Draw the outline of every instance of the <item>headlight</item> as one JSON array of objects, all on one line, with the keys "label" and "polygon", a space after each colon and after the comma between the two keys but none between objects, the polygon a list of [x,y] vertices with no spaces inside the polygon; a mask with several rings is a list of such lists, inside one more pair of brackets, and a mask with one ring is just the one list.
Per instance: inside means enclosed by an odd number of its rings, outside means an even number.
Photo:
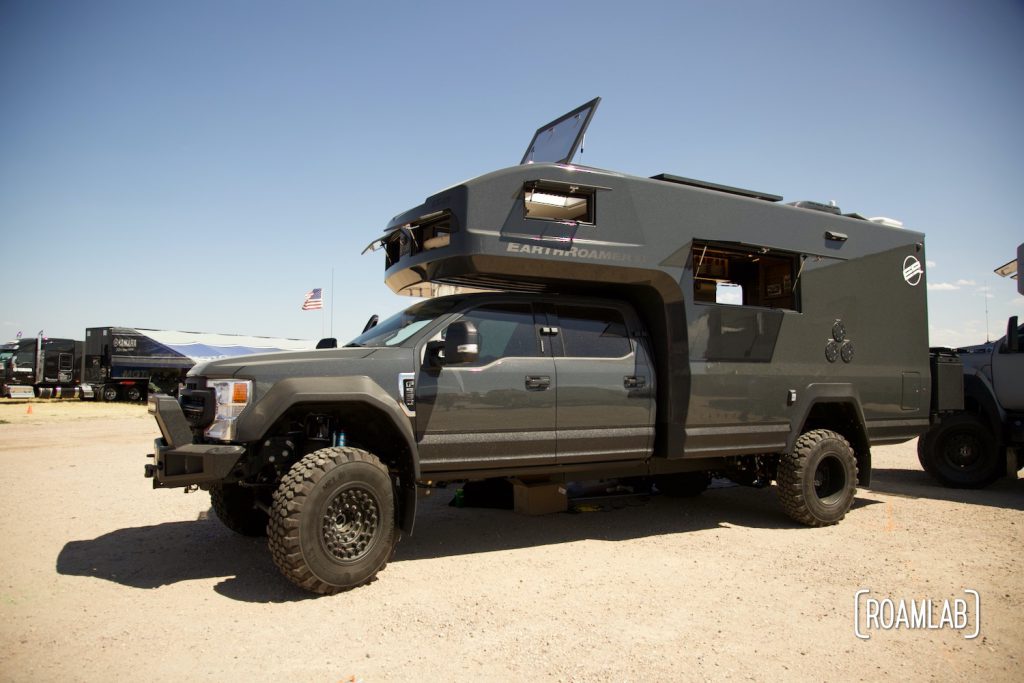
[{"label": "headlight", "polygon": [[238,417],[251,400],[252,392],[252,380],[223,380],[217,379],[207,381],[207,386],[215,391],[215,411],[214,422],[206,431],[208,437],[223,440],[233,440],[235,433],[235,425]]}]

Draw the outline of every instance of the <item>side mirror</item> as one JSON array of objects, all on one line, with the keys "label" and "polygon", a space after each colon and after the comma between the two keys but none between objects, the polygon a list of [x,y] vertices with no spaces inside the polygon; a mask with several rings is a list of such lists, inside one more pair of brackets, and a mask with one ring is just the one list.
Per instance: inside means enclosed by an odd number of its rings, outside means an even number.
[{"label": "side mirror", "polygon": [[364,327],[362,331],[364,333],[371,329],[377,325],[379,320],[379,316],[377,314],[373,314],[368,320]]},{"label": "side mirror", "polygon": [[320,349],[337,348],[338,344],[336,338],[323,338],[319,340],[315,348]]},{"label": "side mirror", "polygon": [[426,344],[424,363],[424,367],[438,369],[444,365],[444,351],[445,341],[430,341]]},{"label": "side mirror", "polygon": [[454,364],[471,363],[477,361],[479,357],[479,334],[475,325],[469,321],[463,320],[450,324],[446,330],[444,345],[444,362],[449,365]]},{"label": "side mirror", "polygon": [[1017,353],[1021,351],[1020,340],[1018,332],[1018,316],[1011,316],[1008,320],[1005,347],[1004,353]]}]

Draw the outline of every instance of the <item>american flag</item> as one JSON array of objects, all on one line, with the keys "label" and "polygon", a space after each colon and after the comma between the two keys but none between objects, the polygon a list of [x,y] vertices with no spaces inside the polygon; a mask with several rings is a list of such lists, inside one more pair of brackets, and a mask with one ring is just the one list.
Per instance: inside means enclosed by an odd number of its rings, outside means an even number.
[{"label": "american flag", "polygon": [[314,288],[305,295],[305,299],[302,305],[302,310],[318,310],[323,308],[322,288]]}]

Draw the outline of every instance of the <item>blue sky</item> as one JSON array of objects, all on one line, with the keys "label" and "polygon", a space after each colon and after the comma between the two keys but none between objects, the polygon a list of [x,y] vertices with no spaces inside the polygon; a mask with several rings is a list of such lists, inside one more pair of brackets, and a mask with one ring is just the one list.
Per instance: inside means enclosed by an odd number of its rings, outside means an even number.
[{"label": "blue sky", "polygon": [[1024,2],[1005,0],[969,2],[549,2],[545,3],[145,2],[41,2],[8,0],[0,4],[0,229],[7,295],[0,304],[0,340],[36,333],[81,338],[87,326],[115,325],[310,338],[331,330],[331,315],[299,310],[306,290],[335,283],[332,332],[342,339],[356,336],[371,313],[390,314],[411,302],[383,285],[383,255],[359,253],[393,216],[459,180],[517,163],[535,127],[599,94],[603,100],[589,133],[582,163],[642,175],[665,172],[781,194],[787,199],[836,200],[845,211],[888,216],[926,233],[932,344],[957,345],[984,341],[986,301],[991,335],[998,338],[1009,314],[1024,314],[1024,297],[991,270],[1012,258],[1024,235],[1018,199],[1024,184]]}]

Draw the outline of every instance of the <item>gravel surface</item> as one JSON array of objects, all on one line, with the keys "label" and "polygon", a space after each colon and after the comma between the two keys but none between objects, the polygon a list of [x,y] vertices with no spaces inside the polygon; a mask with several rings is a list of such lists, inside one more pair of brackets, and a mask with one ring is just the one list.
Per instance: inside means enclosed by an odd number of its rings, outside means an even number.
[{"label": "gravel surface", "polygon": [[[859,491],[853,508],[840,525],[822,529],[801,528],[784,517],[773,490],[720,486],[693,500],[623,498],[594,512],[528,517],[505,511],[448,507],[452,488],[421,499],[416,535],[403,539],[392,562],[371,585],[330,598],[306,594],[279,577],[262,540],[234,536],[213,517],[205,492],[154,491],[142,474],[157,429],[143,407],[97,403],[0,401],[0,494],[3,500],[0,618],[0,679],[7,681],[144,679],[364,681],[397,680],[634,680],[775,679],[814,680],[1023,680],[1021,639],[1024,601],[1016,587],[1024,549],[1024,480],[1004,480],[983,491],[953,491],[934,485],[918,467],[914,443],[874,449],[874,488]],[[969,629],[868,630],[866,641],[854,636],[855,593],[863,588],[875,599],[944,601],[976,589],[981,597],[980,636],[966,639],[977,621],[972,600]]]}]

